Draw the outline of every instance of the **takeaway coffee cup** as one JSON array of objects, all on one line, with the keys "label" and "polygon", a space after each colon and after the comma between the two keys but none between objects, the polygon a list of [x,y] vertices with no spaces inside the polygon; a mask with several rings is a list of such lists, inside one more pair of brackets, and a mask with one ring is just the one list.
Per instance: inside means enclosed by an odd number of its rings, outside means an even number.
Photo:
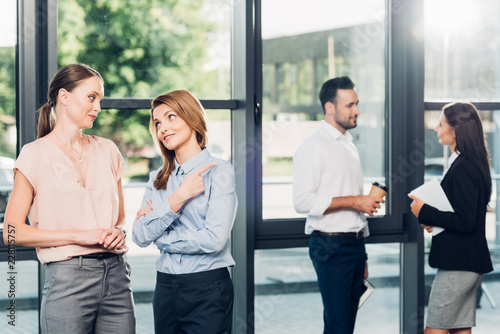
[{"label": "takeaway coffee cup", "polygon": [[388,190],[388,188],[387,187],[382,185],[377,182],[373,182],[371,189],[369,193],[369,196],[382,198],[387,194]]}]

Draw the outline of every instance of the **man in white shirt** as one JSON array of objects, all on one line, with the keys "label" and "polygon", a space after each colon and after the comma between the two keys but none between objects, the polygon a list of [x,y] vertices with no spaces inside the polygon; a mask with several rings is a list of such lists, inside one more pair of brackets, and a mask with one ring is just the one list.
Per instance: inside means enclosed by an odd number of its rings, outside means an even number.
[{"label": "man in white shirt", "polygon": [[356,127],[359,113],[358,105],[359,101],[352,80],[346,76],[327,80],[323,85],[319,96],[325,116],[318,131],[305,140],[294,155],[293,195],[295,210],[300,213],[307,214],[305,233],[311,235],[309,247],[310,256],[316,271],[324,308],[324,333],[341,334],[353,333],[359,298],[362,290],[363,278],[368,276],[364,238],[369,234],[365,214],[373,215],[384,201],[380,198],[363,195],[363,176],[358,151],[352,141],[352,136],[347,130]]}]

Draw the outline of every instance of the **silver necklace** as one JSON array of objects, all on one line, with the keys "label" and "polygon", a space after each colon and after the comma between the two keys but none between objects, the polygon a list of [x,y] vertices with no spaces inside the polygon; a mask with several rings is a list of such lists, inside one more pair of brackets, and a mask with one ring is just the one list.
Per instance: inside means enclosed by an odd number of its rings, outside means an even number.
[{"label": "silver necklace", "polygon": [[68,149],[70,153],[77,156],[80,163],[83,163],[82,155],[83,147],[83,142],[82,142],[80,150],[80,152],[78,155],[70,146],[66,145],[54,132],[54,136]]}]

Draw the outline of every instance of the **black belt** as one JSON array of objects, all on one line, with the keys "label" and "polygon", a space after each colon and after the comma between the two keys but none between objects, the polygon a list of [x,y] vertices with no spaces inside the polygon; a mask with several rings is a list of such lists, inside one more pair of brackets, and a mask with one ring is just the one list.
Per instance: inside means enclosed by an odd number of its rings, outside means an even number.
[{"label": "black belt", "polygon": [[101,253],[96,253],[84,255],[80,256],[83,258],[92,259],[102,260],[106,259],[120,255],[120,254],[113,253],[109,252],[105,252]]},{"label": "black belt", "polygon": [[229,271],[227,267],[215,269],[210,270],[192,273],[180,274],[170,274],[159,272],[157,270],[157,282],[165,284],[176,284],[183,285],[198,284],[217,281],[230,277]]},{"label": "black belt", "polygon": [[357,232],[329,232],[315,231],[311,234],[313,235],[326,236],[340,237],[351,238],[359,239],[363,237],[364,235],[363,230],[361,230]]}]

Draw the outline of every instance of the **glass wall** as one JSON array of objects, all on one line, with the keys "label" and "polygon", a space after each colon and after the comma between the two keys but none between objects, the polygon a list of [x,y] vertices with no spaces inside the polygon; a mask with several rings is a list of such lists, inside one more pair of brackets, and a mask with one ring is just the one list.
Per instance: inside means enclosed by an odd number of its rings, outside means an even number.
[{"label": "glass wall", "polygon": [[[486,218],[486,236],[494,266],[494,272],[484,275],[482,285],[478,291],[477,310],[477,326],[474,333],[489,333],[494,325],[494,320],[500,316],[499,309],[494,307],[499,303],[500,287],[500,237],[499,210],[500,128],[500,63],[499,59],[500,27],[496,14],[500,8],[500,2],[493,0],[467,1],[427,0],[424,2],[425,24],[425,62],[425,98],[427,109],[425,113],[425,172],[426,180],[433,178],[441,179],[443,171],[448,165],[449,149],[440,145],[434,128],[438,123],[442,105],[447,102],[468,101],[475,103],[480,112],[489,152],[491,157],[491,171],[493,182],[493,191]],[[426,302],[435,271],[429,265],[426,257],[425,267],[426,281]],[[432,241],[431,234],[424,233],[427,255]]]},{"label": "glass wall", "polygon": [[13,185],[13,174],[12,170],[16,153],[16,146],[17,142],[16,135],[16,77],[15,62],[17,38],[17,5],[15,0],[8,0],[3,3],[3,7],[0,13],[0,31],[2,31],[0,38],[0,229],[2,225],[7,202]]},{"label": "glass wall", "polygon": [[451,0],[425,0],[424,4],[425,26],[425,61],[426,65],[425,82],[425,102],[435,101],[442,102],[456,100],[467,100],[479,102],[490,101],[500,101],[500,50],[498,46],[500,27],[496,15],[500,9],[500,2],[493,0],[463,0],[458,2]]},{"label": "glass wall", "polygon": [[58,35],[58,56],[60,65],[78,62],[89,64],[102,73],[106,83],[106,97],[117,97],[150,98],[175,89],[188,89],[200,99],[227,99],[231,97],[230,36],[231,0],[190,0],[186,1],[158,0],[125,1],[117,2],[99,1],[69,0],[59,2]]},{"label": "glass wall", "polygon": [[[280,333],[323,333],[323,306],[317,284],[317,278],[309,256],[307,247],[275,250],[258,250],[255,254],[255,333],[269,334]],[[369,264],[369,276],[368,280],[376,289],[359,310],[354,333],[397,333],[399,329],[399,296],[400,292],[399,267],[400,256],[399,244],[388,244],[367,245],[367,251],[370,255]]]},{"label": "glass wall", "polygon": [[0,262],[0,325],[3,334],[34,333],[38,333],[38,301],[38,261],[15,261],[15,265],[11,262]]},{"label": "glass wall", "polygon": [[[357,128],[350,131],[359,151],[368,193],[370,184],[375,180],[385,184],[384,148],[385,144],[385,89],[386,9],[384,0],[369,1],[365,0],[351,1],[340,6],[335,2],[324,0],[314,0],[304,7],[302,3],[291,3],[285,0],[262,1],[262,24],[263,94],[262,153],[263,175],[263,219],[300,217],[293,208],[292,191],[293,154],[302,142],[319,128],[323,113],[318,96],[322,83],[330,78],[338,76],[350,76],[356,84],[359,100],[360,115]],[[282,15],[283,7],[287,7],[287,15]],[[383,209],[378,214],[385,214]]]},{"label": "glass wall", "polygon": [[[304,217],[293,209],[292,188],[293,156],[296,150],[305,139],[319,129],[320,122],[324,117],[318,96],[322,84],[330,78],[347,75],[355,81],[359,99],[360,114],[356,129],[350,130],[359,151],[365,179],[365,194],[374,180],[385,184],[386,170],[385,138],[387,130],[385,122],[386,112],[386,2],[382,0],[373,1],[363,0],[351,1],[339,7],[337,3],[324,0],[314,0],[306,5],[286,1],[262,1],[262,184],[262,219],[268,220]],[[306,248],[255,250],[255,333],[321,333],[323,329],[323,307],[317,284],[317,278]],[[398,243],[368,245],[370,273],[370,282],[376,286],[376,292],[360,310],[355,333],[373,333],[373,327],[380,328],[380,333],[395,333],[399,331],[400,249]],[[379,214],[385,215],[385,205]],[[282,15],[285,6],[287,15]]]},{"label": "glass wall", "polygon": [[[404,123],[424,109],[413,110],[408,101],[420,103],[423,99],[414,91],[422,88],[420,79],[407,86],[402,77],[414,78],[419,75],[418,64],[423,58],[412,38],[420,28],[411,24],[420,19],[420,1],[354,0],[337,7],[333,1],[311,0],[306,4],[281,0],[251,1],[212,0],[66,1],[49,0],[48,10],[58,7],[57,29],[48,28],[50,38],[57,36],[57,62],[38,53],[38,47],[45,47],[46,27],[33,19],[33,41],[27,49],[33,57],[18,65],[26,78],[34,72],[35,83],[24,83],[41,96],[31,99],[39,103],[46,93],[37,90],[46,83],[42,72],[73,62],[83,62],[98,69],[105,78],[105,107],[90,132],[116,141],[125,159],[124,186],[128,229],[132,225],[149,172],[161,163],[148,131],[149,99],[168,90],[182,88],[190,90],[209,106],[209,149],[213,155],[230,160],[243,150],[245,154],[259,152],[262,140],[262,158],[254,172],[252,162],[239,161],[242,172],[237,175],[238,185],[245,184],[245,193],[239,188],[241,220],[236,223],[248,255],[240,257],[233,272],[243,271],[243,279],[235,280],[235,291],[246,290],[235,304],[237,331],[242,328],[261,333],[322,332],[322,307],[315,276],[305,245],[302,230],[288,239],[285,223],[301,229],[302,217],[294,212],[291,194],[292,156],[299,144],[316,130],[323,115],[318,100],[318,91],[323,81],[333,76],[348,75],[356,81],[361,111],[358,128],[352,131],[361,156],[367,187],[374,180],[384,181],[399,171],[399,163],[411,153],[404,151],[420,134],[400,142],[412,125]],[[425,0],[427,22],[441,22],[446,29],[426,24],[425,51],[425,107],[425,178],[440,177],[448,154],[440,147],[432,130],[442,103],[457,99],[479,101],[493,162],[494,191],[487,222],[487,235],[495,265],[495,272],[485,275],[479,304],[477,333],[487,333],[487,326],[498,319],[499,274],[499,233],[497,197],[499,124],[498,63],[498,23],[494,17],[499,5],[493,0],[449,2]],[[368,245],[370,279],[376,290],[359,312],[356,333],[383,333],[412,332],[420,320],[417,313],[404,315],[404,308],[415,310],[414,286],[400,287],[400,276],[420,273],[415,259],[408,256],[419,251],[406,226],[408,210],[392,204],[385,216],[370,220],[371,225],[388,232],[377,239],[387,243]],[[6,0],[0,15],[0,77],[0,172],[6,157],[6,180],[16,154],[16,128],[34,119],[34,108],[18,111],[19,121],[16,125],[16,4],[32,4],[24,1]],[[155,278],[154,262],[157,256],[156,247],[138,248],[128,239],[131,249],[127,257],[132,265],[132,280],[137,304],[138,332],[149,333],[152,324],[151,296]],[[17,327],[15,332],[36,332],[38,263],[34,261],[20,261],[16,288],[19,292],[19,322],[25,327]],[[251,114],[254,102],[262,102],[262,125],[239,116]],[[443,13],[458,10],[464,4],[467,18],[446,21]],[[3,183],[0,175],[0,217],[3,213],[1,198],[7,198],[13,181]],[[246,131],[255,125],[258,141],[251,130],[233,142],[235,123]],[[44,1],[28,7],[26,17],[37,17]],[[262,68],[255,70],[252,64],[262,51]],[[7,276],[1,276],[0,290],[8,292]],[[261,83],[256,72],[262,75],[262,101],[255,101]],[[259,224],[269,226],[271,232],[262,237]],[[426,281],[432,280],[433,270],[425,266]],[[0,305],[4,310],[10,301],[4,295]],[[254,31],[262,35],[262,50],[259,37],[252,41]],[[254,291],[256,298],[242,298],[249,291]],[[237,116],[242,122],[231,122],[230,112]],[[234,243],[235,254],[242,247],[242,243]],[[245,13],[233,21],[233,12]],[[279,248],[254,250],[254,242],[262,248]],[[410,303],[399,303],[410,295]],[[407,321],[409,330],[398,324]],[[259,188],[263,184],[262,195],[252,187]],[[462,23],[457,29],[452,28],[454,22]],[[5,321],[7,313],[5,309],[0,315]],[[260,180],[260,162],[264,176]]]},{"label": "glass wall", "polygon": [[[0,70],[0,230],[3,229],[4,214],[13,184],[13,170],[16,153],[17,140],[16,117],[16,58],[17,36],[17,0],[7,0],[2,3],[2,9],[0,13]],[[38,303],[38,261],[21,261],[21,255],[18,248],[15,244],[16,238],[15,232],[10,232],[9,245],[6,249],[6,255],[0,253],[0,257],[4,262],[0,262],[0,314],[2,333],[36,333],[38,329],[38,313],[37,309]]]}]

